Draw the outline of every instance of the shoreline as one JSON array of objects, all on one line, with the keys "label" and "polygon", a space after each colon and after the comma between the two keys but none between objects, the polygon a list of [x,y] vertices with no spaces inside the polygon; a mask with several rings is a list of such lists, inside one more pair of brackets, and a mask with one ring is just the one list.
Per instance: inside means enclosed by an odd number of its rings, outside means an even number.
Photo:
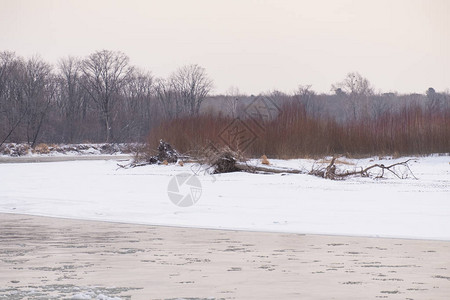
[{"label": "shoreline", "polygon": [[305,236],[313,236],[336,237],[379,239],[390,239],[412,241],[446,242],[450,243],[450,239],[427,238],[415,237],[378,236],[374,235],[363,235],[341,234],[306,232],[301,232],[278,230],[272,230],[244,228],[212,227],[204,226],[167,224],[153,223],[137,222],[119,221],[111,220],[91,219],[80,217],[81,218],[48,215],[31,213],[31,214],[0,211],[0,215],[4,214],[8,214],[24,216],[60,219],[63,220],[70,220],[92,222],[98,222],[122,225],[127,225],[148,226],[165,228],[194,229],[207,230],[214,231],[257,233],[278,234],[291,234]]},{"label": "shoreline", "polygon": [[97,160],[116,160],[120,161],[123,160],[127,160],[133,157],[133,155],[122,154],[114,155],[105,155],[71,155],[49,156],[24,156],[18,157],[0,156],[0,163],[30,163],[53,162],[76,161]]}]

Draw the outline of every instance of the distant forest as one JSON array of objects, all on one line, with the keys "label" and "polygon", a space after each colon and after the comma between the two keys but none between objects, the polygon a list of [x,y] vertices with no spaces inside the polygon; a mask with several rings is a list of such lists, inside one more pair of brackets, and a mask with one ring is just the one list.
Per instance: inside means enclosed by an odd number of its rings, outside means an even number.
[{"label": "distant forest", "polygon": [[[224,95],[212,95],[213,81],[207,74],[205,69],[197,65],[186,65],[176,70],[167,78],[159,78],[130,64],[128,56],[121,52],[101,50],[82,58],[68,57],[62,59],[54,66],[37,56],[26,59],[8,51],[0,52],[0,144],[11,142],[27,142],[32,148],[39,143],[155,142],[161,138],[171,140],[184,151],[200,148],[219,137],[219,143],[224,143],[220,135],[233,120],[254,120],[246,125],[259,138],[245,150],[254,155],[266,154],[289,157],[311,154],[348,153],[368,154],[377,152],[420,153],[449,152],[450,130],[450,92],[437,92],[431,87],[424,87],[424,94],[376,93],[369,80],[354,71],[340,81],[331,85],[329,94],[317,94],[310,85],[299,85],[295,92],[288,94],[277,91],[264,92],[260,95],[243,95],[237,88],[231,89]],[[262,100],[270,112],[268,116],[261,113],[259,122],[249,112],[249,108],[257,99]]]}]

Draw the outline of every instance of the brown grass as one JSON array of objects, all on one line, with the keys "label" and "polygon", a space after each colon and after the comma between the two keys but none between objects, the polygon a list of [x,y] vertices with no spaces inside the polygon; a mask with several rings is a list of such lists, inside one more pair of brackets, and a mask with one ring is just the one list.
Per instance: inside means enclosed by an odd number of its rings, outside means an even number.
[{"label": "brown grass", "polygon": [[[339,158],[334,161],[334,164],[339,165],[355,165],[355,163],[347,161],[343,159],[339,159]],[[317,161],[319,162],[317,163],[324,164],[330,164],[332,160],[330,159],[321,159]]]},{"label": "brown grass", "polygon": [[230,117],[205,115],[194,117],[185,117],[164,122],[158,127],[150,132],[148,140],[150,145],[156,146],[161,138],[173,145],[180,152],[189,154],[206,148],[212,144],[218,148],[229,146],[234,150],[241,151],[250,156],[259,157],[263,154],[275,158],[320,157],[334,155],[344,155],[348,157],[356,157],[378,155],[387,155],[400,156],[450,152],[450,110],[431,112],[416,106],[409,107],[397,112],[389,112],[376,119],[365,118],[345,123],[339,123],[330,118],[315,118],[307,114],[303,106],[295,103],[289,103],[282,106],[282,111],[276,119],[263,124],[262,128],[253,121],[249,119],[242,120],[251,131],[257,136],[255,141],[245,149],[234,149],[235,145],[226,144],[219,136],[233,121]]},{"label": "brown grass", "polygon": [[44,143],[39,143],[41,144],[36,145],[33,150],[34,153],[42,154],[46,154],[50,153],[50,150],[48,145]]},{"label": "brown grass", "polygon": [[266,155],[262,155],[261,159],[261,163],[265,165],[270,165],[270,163]]}]

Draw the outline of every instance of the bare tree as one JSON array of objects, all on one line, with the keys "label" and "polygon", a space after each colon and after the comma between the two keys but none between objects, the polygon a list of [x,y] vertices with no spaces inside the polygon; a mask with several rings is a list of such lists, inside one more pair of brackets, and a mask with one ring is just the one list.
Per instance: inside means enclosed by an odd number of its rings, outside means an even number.
[{"label": "bare tree", "polygon": [[312,90],[312,85],[299,85],[298,89],[297,90],[294,94],[294,99],[298,102],[304,105],[305,109],[308,113],[314,113],[315,110],[313,108],[314,104],[314,100],[316,95],[315,91]]},{"label": "bare tree", "polygon": [[74,142],[75,136],[80,133],[80,126],[83,118],[85,117],[87,108],[87,98],[81,86],[81,64],[79,60],[73,57],[68,57],[60,60],[58,63],[59,74],[58,75],[58,87],[57,104],[63,115],[64,122],[63,123],[63,130],[64,140],[70,142]]},{"label": "bare tree", "polygon": [[343,81],[336,84],[332,85],[332,89],[335,90],[341,88],[346,94],[361,95],[367,96],[372,95],[374,91],[368,79],[364,78],[363,76],[356,72],[352,72],[347,74],[346,78]]},{"label": "bare tree", "polygon": [[0,146],[8,140],[24,119],[28,111],[28,106],[26,105],[23,87],[23,82],[25,71],[25,63],[22,58],[18,57],[12,52],[4,51],[6,52],[0,52],[0,134],[2,134],[0,141]]},{"label": "bare tree", "polygon": [[135,69],[130,75],[126,83],[123,87],[122,92],[124,99],[118,108],[123,116],[120,134],[123,140],[136,140],[136,138],[147,134],[150,128],[150,124],[154,116],[154,112],[156,109],[153,102],[153,77],[150,73]]},{"label": "bare tree", "polygon": [[450,109],[450,89],[447,88],[442,94],[443,98],[443,104],[442,108],[443,110],[447,110]]},{"label": "bare tree", "polygon": [[427,89],[426,93],[427,101],[426,106],[428,111],[431,112],[435,112],[440,110],[443,98],[445,98],[441,94],[436,92],[434,88],[431,87]]},{"label": "bare tree", "polygon": [[33,148],[36,143],[44,121],[55,95],[55,79],[53,76],[51,66],[45,62],[38,56],[35,56],[27,60],[25,68],[25,72],[23,80],[23,89],[26,101],[27,111],[25,118],[26,122],[26,131],[27,141]]},{"label": "bare tree", "polygon": [[392,105],[395,101],[397,97],[398,96],[394,93],[385,93],[381,95],[375,95],[371,96],[371,104],[370,108],[371,112],[371,116],[373,119],[377,119],[383,115],[387,112],[392,110]]},{"label": "bare tree", "polygon": [[112,128],[113,118],[112,114],[113,108],[118,98],[119,93],[124,84],[125,84],[133,69],[129,64],[129,58],[123,52],[116,52],[105,50],[101,50],[90,55],[82,62],[82,71],[85,77],[85,88],[96,105],[101,115],[101,118],[104,123],[105,131],[105,142],[111,142],[113,135]]},{"label": "bare tree", "polygon": [[242,95],[237,87],[230,87],[227,91],[226,93],[225,100],[226,107],[232,118],[237,118],[238,116],[239,99]]},{"label": "bare tree", "polygon": [[354,119],[356,119],[358,114],[358,110],[363,107],[368,105],[367,104],[368,97],[374,94],[374,91],[368,79],[365,78],[356,72],[352,72],[347,74],[346,78],[341,82],[332,85],[332,90],[336,92],[336,94],[340,95],[344,94],[348,100],[347,103],[352,114]]},{"label": "bare tree", "polygon": [[195,64],[193,65],[188,65],[180,68],[170,76],[170,84],[176,93],[176,97],[177,107],[180,107],[182,112],[191,115],[197,115],[199,112],[201,104],[212,89],[214,83],[208,77],[205,69]]},{"label": "bare tree", "polygon": [[167,120],[177,116],[181,113],[181,104],[178,100],[177,94],[170,81],[162,78],[158,78],[155,82],[155,90],[156,96],[158,100],[161,105],[164,116]]}]

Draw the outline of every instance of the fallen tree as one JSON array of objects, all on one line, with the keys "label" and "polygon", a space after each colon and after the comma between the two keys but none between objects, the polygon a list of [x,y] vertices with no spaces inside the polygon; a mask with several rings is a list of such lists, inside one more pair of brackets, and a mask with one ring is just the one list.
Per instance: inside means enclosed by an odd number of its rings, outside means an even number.
[{"label": "fallen tree", "polygon": [[[397,178],[404,179],[411,175],[415,179],[416,179],[408,164],[412,159],[407,160],[389,165],[379,164],[374,164],[359,170],[345,170],[341,171],[337,168],[336,163],[337,157],[333,157],[328,165],[324,167],[313,168],[311,171],[307,172],[297,169],[284,168],[267,166],[258,166],[250,165],[245,161],[239,161],[232,152],[226,151],[214,161],[211,166],[214,170],[215,174],[240,171],[253,173],[276,174],[307,174],[327,179],[336,180],[343,179],[349,177],[355,176],[380,178],[384,177],[385,172],[389,172],[396,176]],[[400,166],[405,169],[401,172],[395,168]],[[375,171],[377,173],[371,173]]]},{"label": "fallen tree", "polygon": [[[408,164],[412,159],[407,160],[389,165],[379,164],[374,164],[358,170],[339,170],[336,164],[338,157],[333,157],[327,166],[314,168],[308,172],[297,169],[268,166],[268,162],[263,166],[249,165],[240,153],[234,152],[226,148],[226,150],[215,154],[213,159],[209,159],[210,163],[209,164],[212,169],[214,174],[226,173],[240,171],[253,173],[276,174],[307,174],[327,179],[335,180],[344,179],[348,177],[357,176],[365,177],[384,178],[385,172],[389,172],[398,178],[403,179],[411,176],[416,179]],[[402,171],[397,170],[396,167],[403,167]],[[266,157],[263,161],[267,161]]]},{"label": "fallen tree", "polygon": [[[169,144],[161,140],[155,154],[148,154],[152,153],[147,149],[141,152],[137,152],[132,162],[127,165],[118,165],[123,168],[132,168],[152,164],[161,164],[176,163],[180,158],[192,162],[207,166],[211,173],[216,174],[235,172],[242,172],[272,174],[306,174],[333,180],[339,180],[354,176],[381,178],[388,172],[401,179],[411,176],[416,179],[408,164],[413,159],[409,159],[389,165],[379,164],[374,164],[363,168],[351,170],[340,170],[337,166],[338,157],[333,157],[328,165],[324,166],[313,167],[309,172],[304,170],[271,166],[265,156],[262,157],[262,162],[265,166],[257,165],[251,165],[242,153],[234,151],[228,148],[224,148],[220,150],[214,149],[212,152],[211,147],[201,152],[194,157],[182,156]],[[397,169],[402,166],[402,170]]]},{"label": "fallen tree", "polygon": [[[352,176],[370,177],[371,175],[370,171],[378,170],[379,171],[375,178],[383,178],[386,170],[391,173],[400,179],[404,179],[410,175],[415,179],[417,179],[414,175],[407,163],[414,159],[408,159],[404,161],[385,166],[384,164],[374,164],[369,166],[365,168],[360,168],[360,170],[356,170],[350,171],[351,170],[338,171],[335,163],[337,158],[338,157],[333,157],[329,165],[323,168],[312,169],[308,174],[328,179],[336,180],[341,179]],[[399,173],[395,168],[399,166],[404,167],[407,172],[403,172],[401,177]]]}]

